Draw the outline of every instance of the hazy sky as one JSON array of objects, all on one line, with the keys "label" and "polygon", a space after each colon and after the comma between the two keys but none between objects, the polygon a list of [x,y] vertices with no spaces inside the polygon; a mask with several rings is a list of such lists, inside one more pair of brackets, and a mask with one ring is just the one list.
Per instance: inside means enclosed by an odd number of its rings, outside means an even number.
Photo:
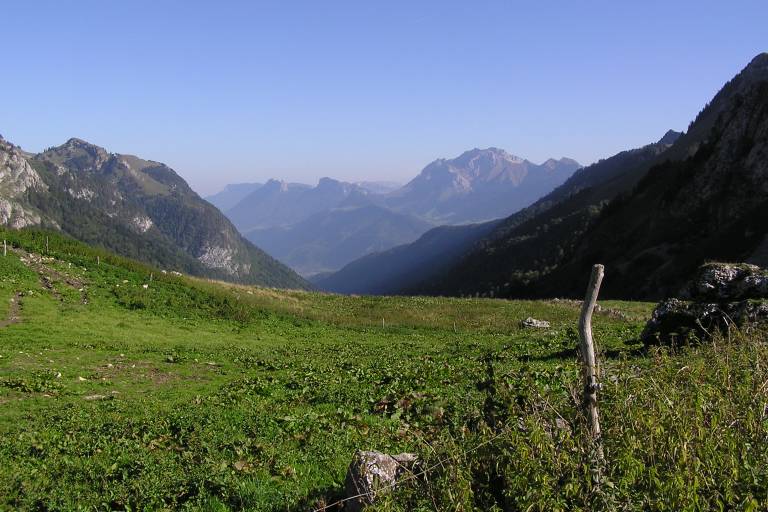
[{"label": "hazy sky", "polygon": [[434,158],[456,156],[467,148],[496,146],[536,162],[567,155],[584,163],[658,139],[669,128],[683,130],[708,99],[757,53],[768,50],[767,1],[563,1],[559,2],[322,0],[258,2],[194,1],[18,1],[2,2],[0,40],[0,134],[33,152],[78,136],[115,152],[130,153],[170,164],[202,194],[214,192],[226,183],[280,178],[313,183],[322,175],[351,180],[382,179],[406,182]]}]

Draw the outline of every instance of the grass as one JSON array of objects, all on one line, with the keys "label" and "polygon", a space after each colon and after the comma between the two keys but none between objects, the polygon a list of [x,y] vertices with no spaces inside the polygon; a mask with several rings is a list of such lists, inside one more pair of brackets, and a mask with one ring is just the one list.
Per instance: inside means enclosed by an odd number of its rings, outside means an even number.
[{"label": "grass", "polygon": [[[601,354],[604,388],[600,396],[606,464],[598,479],[590,471],[593,453],[578,406],[579,376],[575,350],[578,306],[568,301],[535,302],[482,299],[348,297],[245,287],[175,276],[50,235],[50,259],[24,264],[16,250],[0,260],[0,294],[4,307],[21,291],[21,322],[0,328],[0,510],[308,510],[340,499],[346,467],[356,449],[419,453],[425,474],[411,480],[377,507],[382,510],[766,510],[768,403],[765,333],[757,332],[701,347],[645,353],[635,341],[651,308],[651,304],[612,302],[593,320]],[[45,252],[43,233],[2,232],[16,246],[39,254]],[[519,322],[529,316],[552,321],[551,330],[525,330]]]}]

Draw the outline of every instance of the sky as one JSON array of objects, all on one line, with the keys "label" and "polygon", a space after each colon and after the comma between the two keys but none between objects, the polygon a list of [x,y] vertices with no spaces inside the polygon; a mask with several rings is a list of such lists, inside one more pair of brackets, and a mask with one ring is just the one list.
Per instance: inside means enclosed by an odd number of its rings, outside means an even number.
[{"label": "sky", "polygon": [[433,159],[454,157],[470,148],[495,146],[538,163],[550,157],[571,157],[584,164],[659,139],[667,129],[684,130],[708,100],[758,53],[768,50],[768,1],[755,1],[509,1],[291,0],[261,1],[4,1],[0,39],[0,135],[29,151],[39,151],[75,136],[117,152],[168,163],[203,196],[234,182],[262,182],[272,177],[313,184],[323,175],[345,180],[385,180],[407,182]]}]

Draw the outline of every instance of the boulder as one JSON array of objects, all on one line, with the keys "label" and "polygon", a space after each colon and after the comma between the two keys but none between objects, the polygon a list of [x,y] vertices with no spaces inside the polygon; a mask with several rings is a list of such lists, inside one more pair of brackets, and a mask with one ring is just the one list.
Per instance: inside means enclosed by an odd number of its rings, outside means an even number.
[{"label": "boulder", "polygon": [[757,266],[744,263],[739,264],[719,263],[710,263],[701,266],[693,280],[682,295],[695,301],[712,301],[716,302],[768,298],[768,273]]},{"label": "boulder", "polygon": [[347,499],[344,510],[348,511],[357,512],[370,505],[379,497],[389,492],[396,487],[401,480],[411,472],[417,460],[416,454],[406,453],[392,456],[387,454],[375,451],[357,451],[349,467],[345,481],[345,493]]},{"label": "boulder", "polygon": [[526,328],[550,328],[550,322],[543,320],[539,320],[529,317],[521,322],[521,325]]},{"label": "boulder", "polygon": [[683,300],[674,298],[665,300],[657,305],[641,336],[644,343],[649,344],[661,343],[666,344],[706,340],[716,331],[726,332],[731,327],[743,327],[759,323],[768,323],[768,273],[755,265],[739,264],[710,263],[700,267],[694,279],[686,286],[681,295],[688,300]]}]

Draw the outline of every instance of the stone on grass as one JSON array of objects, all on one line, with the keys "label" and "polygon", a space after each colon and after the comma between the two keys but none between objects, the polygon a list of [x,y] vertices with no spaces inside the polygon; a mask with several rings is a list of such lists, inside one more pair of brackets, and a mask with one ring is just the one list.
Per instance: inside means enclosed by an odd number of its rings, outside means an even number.
[{"label": "stone on grass", "polygon": [[521,322],[522,326],[526,328],[550,328],[550,322],[543,320],[539,320],[529,317]]},{"label": "stone on grass", "polygon": [[413,468],[417,459],[416,454],[406,453],[392,456],[387,454],[375,451],[357,451],[349,467],[345,481],[345,493],[347,499],[344,510],[348,511],[357,512],[370,505],[379,497],[393,490]]}]

